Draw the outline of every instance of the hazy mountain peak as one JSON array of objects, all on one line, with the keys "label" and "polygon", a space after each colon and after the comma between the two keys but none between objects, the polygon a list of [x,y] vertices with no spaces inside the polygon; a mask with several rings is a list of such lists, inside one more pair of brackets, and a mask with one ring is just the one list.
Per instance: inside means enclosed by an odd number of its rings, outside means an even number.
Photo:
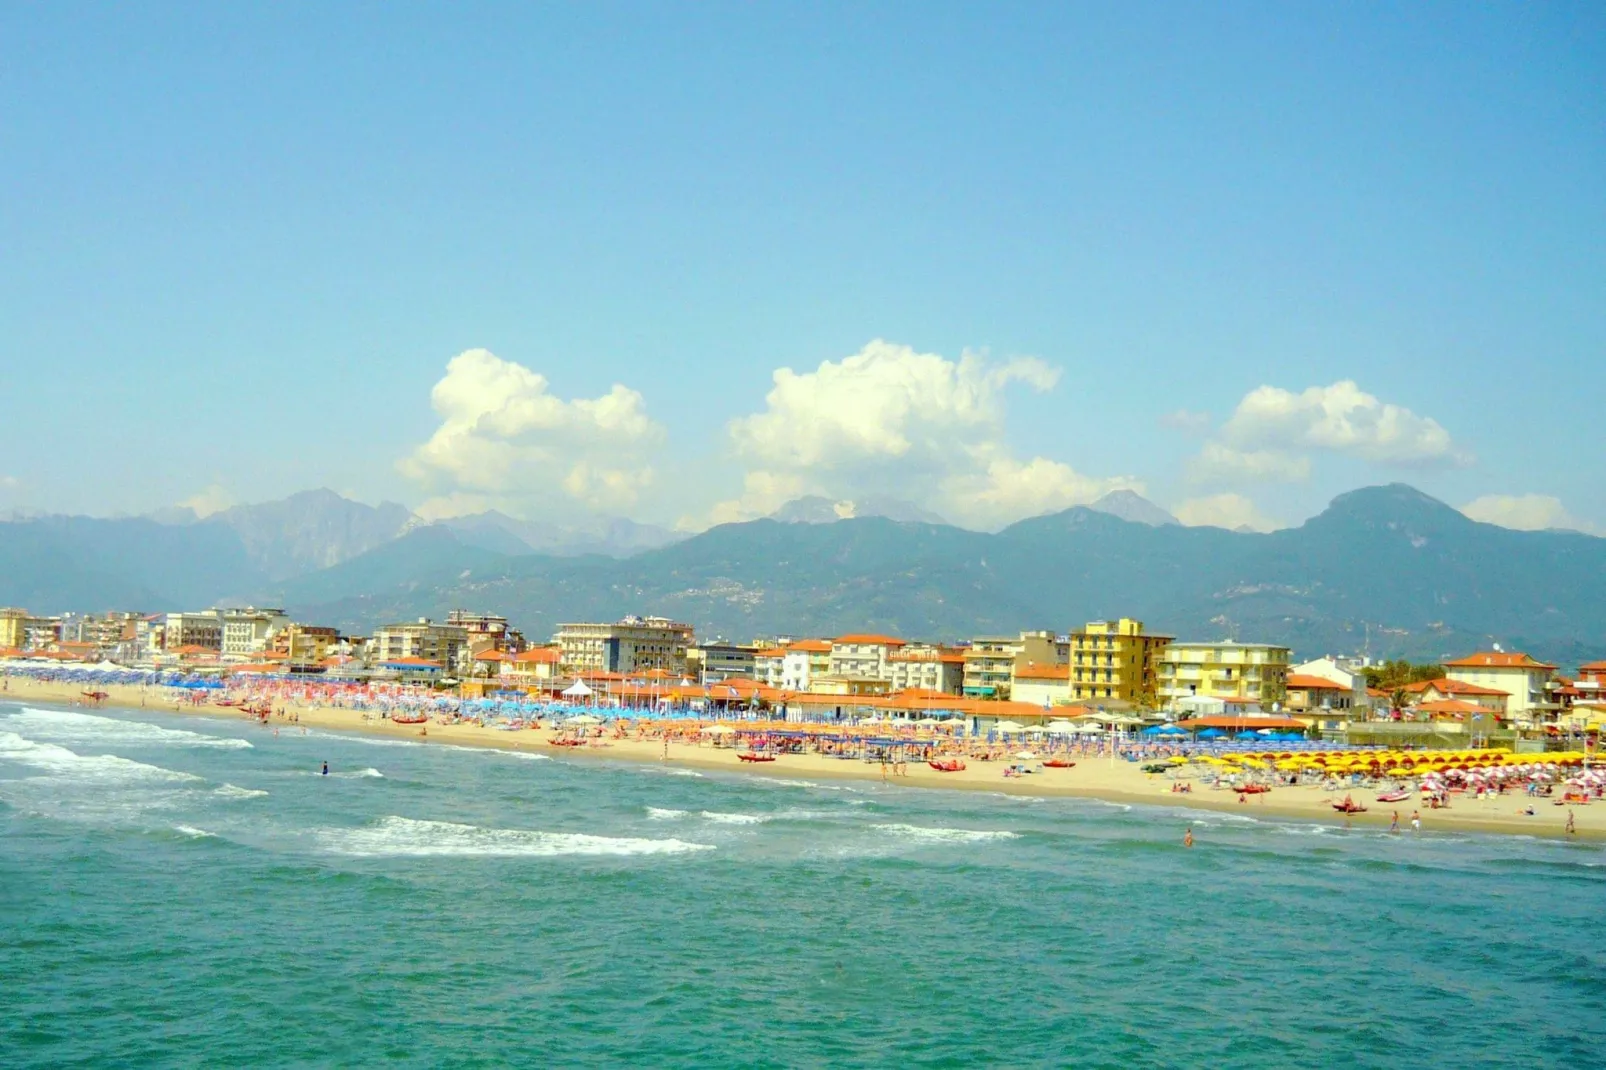
[{"label": "hazy mountain peak", "polygon": [[1146,524],[1155,527],[1180,524],[1175,517],[1163,508],[1130,490],[1123,489],[1110,492],[1089,505],[1090,509],[1133,522]]}]

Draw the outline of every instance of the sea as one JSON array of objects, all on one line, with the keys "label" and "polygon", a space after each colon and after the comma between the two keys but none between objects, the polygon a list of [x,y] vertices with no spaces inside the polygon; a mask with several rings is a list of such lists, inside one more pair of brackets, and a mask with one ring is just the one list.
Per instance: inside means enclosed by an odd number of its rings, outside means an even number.
[{"label": "sea", "polygon": [[124,710],[0,706],[0,1067],[322,1066],[1081,1067],[1606,1066],[1606,850],[1598,843],[1433,832],[1398,834],[1252,816],[798,778],[724,774],[660,764],[557,757]]}]

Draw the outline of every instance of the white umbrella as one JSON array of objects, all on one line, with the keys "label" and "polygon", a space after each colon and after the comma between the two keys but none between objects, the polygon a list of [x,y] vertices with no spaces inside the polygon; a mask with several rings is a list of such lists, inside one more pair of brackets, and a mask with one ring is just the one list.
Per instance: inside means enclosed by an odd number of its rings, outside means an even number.
[{"label": "white umbrella", "polygon": [[1006,720],[998,722],[995,726],[995,730],[1001,734],[1016,734],[1023,733],[1025,730],[1023,726],[1015,722]]},{"label": "white umbrella", "polygon": [[1035,760],[1039,757],[1035,752],[1028,750],[1017,752],[1014,756],[1017,760],[1022,760],[1026,761]]},{"label": "white umbrella", "polygon": [[726,735],[733,734],[736,730],[734,727],[721,724],[716,724],[703,729],[704,734],[717,735]]},{"label": "white umbrella", "polygon": [[594,690],[589,687],[581,680],[576,680],[576,682],[561,693],[565,696],[574,697],[587,697],[595,694]]},{"label": "white umbrella", "polygon": [[587,714],[581,714],[569,719],[567,723],[575,725],[596,725],[602,723],[600,718]]},{"label": "white umbrella", "polygon": [[1103,734],[1106,730],[1099,725],[1091,723],[1085,723],[1076,728],[1077,734],[1084,734],[1088,735]]},{"label": "white umbrella", "polygon": [[1043,727],[1043,731],[1049,734],[1056,735],[1070,735],[1075,734],[1078,730],[1077,726],[1067,721],[1055,721]]}]

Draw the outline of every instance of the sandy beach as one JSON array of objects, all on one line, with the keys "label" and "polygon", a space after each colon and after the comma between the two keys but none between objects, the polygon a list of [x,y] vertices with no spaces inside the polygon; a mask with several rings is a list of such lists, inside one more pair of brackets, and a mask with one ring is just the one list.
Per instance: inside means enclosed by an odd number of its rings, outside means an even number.
[{"label": "sandy beach", "polygon": [[[1412,810],[1420,813],[1424,831],[1466,831],[1563,837],[1569,809],[1575,818],[1576,838],[1606,839],[1606,804],[1558,806],[1550,799],[1511,794],[1481,800],[1459,795],[1448,809],[1426,810],[1409,800],[1398,804],[1377,803],[1371,789],[1355,789],[1353,795],[1369,812],[1345,817],[1331,807],[1343,795],[1312,786],[1280,787],[1241,803],[1236,793],[1195,782],[1193,792],[1173,792],[1171,777],[1143,772],[1136,763],[1106,758],[1079,759],[1075,769],[1052,769],[1016,779],[1003,776],[1004,762],[971,762],[964,771],[944,773],[916,761],[908,764],[904,775],[891,776],[881,765],[814,754],[782,755],[774,763],[741,763],[733,749],[671,740],[666,751],[662,739],[605,739],[579,747],[553,747],[554,731],[539,729],[503,731],[472,724],[401,725],[367,717],[359,710],[291,704],[283,706],[284,714],[300,726],[403,738],[420,742],[540,752],[580,760],[615,760],[658,763],[744,775],[805,780],[831,779],[882,780],[916,789],[977,790],[1029,796],[1090,798],[1116,803],[1212,810],[1316,821],[1333,826],[1388,827],[1396,811],[1402,831],[1409,833]],[[105,705],[177,716],[245,720],[237,709],[190,705],[169,689],[110,685]],[[0,700],[85,705],[80,685],[40,682],[12,677]],[[277,718],[262,730],[286,729],[286,720]],[[1532,804],[1532,817],[1522,811]]]}]

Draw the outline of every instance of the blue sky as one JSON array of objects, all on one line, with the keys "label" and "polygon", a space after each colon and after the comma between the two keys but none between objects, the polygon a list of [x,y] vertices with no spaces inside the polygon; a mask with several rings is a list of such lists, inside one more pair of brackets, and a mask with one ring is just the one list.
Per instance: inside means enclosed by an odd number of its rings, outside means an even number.
[{"label": "blue sky", "polygon": [[1398,479],[1512,525],[1572,524],[1606,532],[1606,507],[1589,478],[1603,460],[1596,387],[1606,337],[1606,10],[1596,5],[621,5],[159,5],[11,5],[0,12],[0,350],[9,445],[0,458],[0,508],[132,513],[183,500],[258,501],[319,485],[441,513],[495,507],[530,515],[588,509],[689,526],[759,514],[792,493],[893,494],[983,527],[1130,485],[1197,522],[1296,523],[1348,488]]}]

